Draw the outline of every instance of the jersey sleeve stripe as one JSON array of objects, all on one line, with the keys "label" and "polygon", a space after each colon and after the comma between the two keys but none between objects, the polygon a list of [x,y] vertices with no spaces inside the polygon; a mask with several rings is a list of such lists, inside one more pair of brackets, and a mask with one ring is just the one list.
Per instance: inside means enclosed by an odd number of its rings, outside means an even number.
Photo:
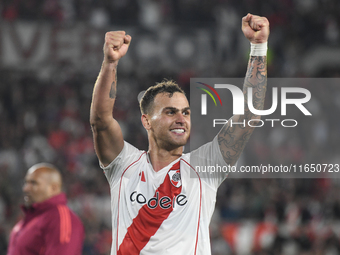
[{"label": "jersey sleeve stripe", "polygon": [[71,224],[70,213],[68,209],[67,209],[65,205],[58,205],[58,209],[60,218],[60,243],[62,244],[70,242],[72,228]]},{"label": "jersey sleeve stripe", "polygon": [[65,205],[64,209],[65,207],[66,216],[67,214],[66,220],[67,224],[65,225],[67,225],[66,234],[65,242],[68,243],[69,243],[71,238],[72,229],[71,218],[70,211]]}]

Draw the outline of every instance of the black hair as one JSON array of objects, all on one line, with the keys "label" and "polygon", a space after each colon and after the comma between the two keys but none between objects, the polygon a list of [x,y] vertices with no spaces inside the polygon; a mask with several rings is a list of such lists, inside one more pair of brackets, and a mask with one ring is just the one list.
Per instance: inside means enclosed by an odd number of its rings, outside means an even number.
[{"label": "black hair", "polygon": [[140,107],[142,114],[150,114],[152,110],[153,103],[156,96],[157,95],[161,93],[167,93],[171,98],[176,91],[185,95],[185,92],[181,89],[177,83],[172,80],[163,80],[162,82],[158,83],[155,85],[148,88],[140,101]]}]

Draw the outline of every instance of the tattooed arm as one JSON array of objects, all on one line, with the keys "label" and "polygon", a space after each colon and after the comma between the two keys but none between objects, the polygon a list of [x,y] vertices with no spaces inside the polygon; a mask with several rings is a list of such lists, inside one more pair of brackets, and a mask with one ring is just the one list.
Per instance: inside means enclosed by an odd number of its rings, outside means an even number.
[{"label": "tattooed arm", "polygon": [[113,118],[112,113],[115,101],[117,85],[117,67],[119,59],[125,55],[128,49],[131,39],[130,35],[126,35],[124,31],[106,32],[105,43],[103,48],[104,54],[104,58],[101,69],[94,87],[90,114],[90,120],[96,153],[101,163],[105,166],[107,165],[119,154],[123,147],[124,143],[123,136],[118,122]]},{"label": "tattooed arm", "polygon": [[[266,56],[251,56],[249,62],[243,88],[245,107],[245,115],[234,115],[221,130],[218,135],[219,146],[224,159],[227,164],[234,165],[240,156],[255,127],[248,126],[248,120],[254,120],[251,124],[252,126],[256,126],[256,120],[260,119],[260,116],[256,115],[249,111],[247,100],[248,96],[248,88],[252,87],[252,94],[254,109],[263,110],[266,89],[267,81],[267,73]],[[245,36],[251,43],[256,44],[267,42],[269,34],[269,21],[265,18],[249,14],[242,19],[242,29]],[[234,124],[236,123],[243,123],[241,124]]]}]

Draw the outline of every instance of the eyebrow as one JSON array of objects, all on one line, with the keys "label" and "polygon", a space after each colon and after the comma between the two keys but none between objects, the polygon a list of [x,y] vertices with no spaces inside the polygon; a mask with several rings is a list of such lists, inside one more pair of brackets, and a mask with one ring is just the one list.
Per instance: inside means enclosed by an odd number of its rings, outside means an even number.
[{"label": "eyebrow", "polygon": [[166,111],[167,110],[172,110],[176,112],[181,111],[185,111],[190,110],[190,107],[186,107],[181,110],[175,107],[166,107],[162,110]]},{"label": "eyebrow", "polygon": [[24,183],[39,183],[35,180],[26,180],[25,178]]}]

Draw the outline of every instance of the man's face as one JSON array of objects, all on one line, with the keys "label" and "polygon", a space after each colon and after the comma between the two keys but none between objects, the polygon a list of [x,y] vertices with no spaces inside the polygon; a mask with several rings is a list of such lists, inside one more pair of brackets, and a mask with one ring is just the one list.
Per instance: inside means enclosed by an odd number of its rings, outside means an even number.
[{"label": "man's face", "polygon": [[30,206],[34,203],[39,203],[44,201],[51,197],[52,191],[52,186],[49,181],[48,178],[47,174],[41,171],[38,171],[42,169],[37,169],[34,171],[28,171],[28,172],[25,178],[25,182],[23,188],[25,205],[28,206],[26,207]]},{"label": "man's face", "polygon": [[176,92],[170,98],[168,93],[161,93],[156,96],[154,100],[152,111],[149,116],[150,120],[150,128],[151,134],[153,138],[159,146],[168,150],[172,150],[185,145],[189,137],[191,128],[190,111],[188,100],[184,94]]}]

